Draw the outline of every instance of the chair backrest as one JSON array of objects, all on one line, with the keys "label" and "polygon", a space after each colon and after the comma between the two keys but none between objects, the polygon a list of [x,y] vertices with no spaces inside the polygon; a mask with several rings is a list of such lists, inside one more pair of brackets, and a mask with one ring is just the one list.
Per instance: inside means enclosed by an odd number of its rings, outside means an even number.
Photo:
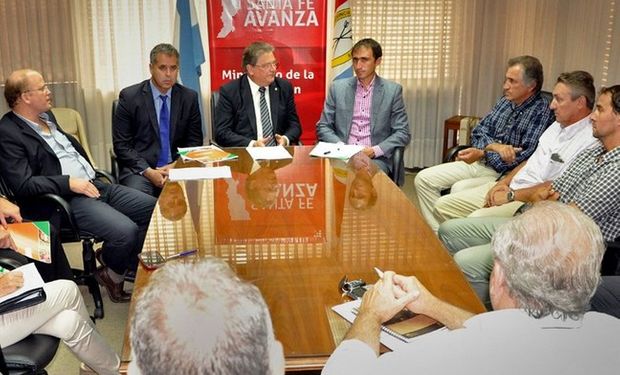
[{"label": "chair backrest", "polygon": [[67,133],[75,137],[80,143],[84,149],[90,161],[96,169],[94,160],[90,151],[88,140],[82,118],[79,112],[71,108],[55,107],[52,111],[62,129]]},{"label": "chair backrest", "polygon": [[469,116],[462,118],[460,122],[459,133],[458,145],[466,145],[470,144],[470,139],[472,130],[479,124],[480,118],[473,116]]},{"label": "chair backrest", "polygon": [[210,140],[211,145],[216,143],[214,139],[215,137],[215,132],[214,134],[215,129],[216,119],[216,109],[218,101],[220,96],[219,91],[213,91],[211,94],[210,104],[211,114],[211,123],[210,136],[211,142]]}]

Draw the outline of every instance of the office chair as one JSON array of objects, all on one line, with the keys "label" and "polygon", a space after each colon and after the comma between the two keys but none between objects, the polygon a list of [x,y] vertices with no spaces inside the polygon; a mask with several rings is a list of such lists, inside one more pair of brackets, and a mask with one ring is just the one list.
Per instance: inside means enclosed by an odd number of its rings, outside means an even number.
[{"label": "office chair", "polygon": [[[119,166],[117,158],[115,154],[113,146],[109,149],[110,160],[111,164],[111,172],[117,183],[119,182],[120,167]],[[115,115],[119,102],[118,99],[114,99],[112,103],[111,112],[111,117],[113,123]]]},{"label": "office chair", "polygon": [[[17,375],[46,375],[45,367],[51,362],[55,355],[59,345],[59,339],[55,337],[41,334],[31,334],[22,340],[14,344],[0,350],[0,371],[2,374]],[[13,269],[28,263],[28,259],[13,250],[7,249],[0,249],[0,265],[6,269]]]}]

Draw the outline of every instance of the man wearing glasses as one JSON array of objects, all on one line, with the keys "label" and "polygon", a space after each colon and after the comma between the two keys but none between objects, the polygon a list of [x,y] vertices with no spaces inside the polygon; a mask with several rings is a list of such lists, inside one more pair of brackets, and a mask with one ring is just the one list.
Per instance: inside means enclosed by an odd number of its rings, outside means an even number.
[{"label": "man wearing glasses", "polygon": [[197,92],[177,83],[179,67],[179,54],[175,47],[169,44],[158,44],[150,52],[150,66],[151,78],[122,90],[119,95],[119,103],[113,117],[113,143],[120,170],[119,178],[120,183],[157,197],[168,177],[168,172],[176,156],[178,147],[199,146],[203,144],[202,124]]},{"label": "man wearing glasses", "polygon": [[75,138],[64,132],[51,111],[52,97],[41,74],[35,70],[23,69],[12,72],[6,80],[4,95],[11,110],[4,115],[0,121],[0,173],[25,212],[37,213],[49,209],[36,203],[35,197],[48,193],[61,195],[70,205],[80,232],[93,235],[103,240],[101,255],[103,266],[98,268],[95,275],[99,283],[107,289],[110,299],[114,302],[129,302],[131,295],[123,290],[124,276],[128,270],[134,271],[137,266],[137,255],[141,250],[156,199],[149,195],[122,185],[104,183],[96,179],[96,173],[84,150]]},{"label": "man wearing glasses", "polygon": [[264,42],[254,42],[244,49],[242,60],[244,73],[240,78],[223,85],[220,89],[220,97],[213,115],[215,119],[215,141],[222,147],[257,147],[281,145],[285,146],[298,143],[301,132],[301,127],[295,105],[292,85],[286,80],[276,77],[278,63],[274,55],[274,46]]}]

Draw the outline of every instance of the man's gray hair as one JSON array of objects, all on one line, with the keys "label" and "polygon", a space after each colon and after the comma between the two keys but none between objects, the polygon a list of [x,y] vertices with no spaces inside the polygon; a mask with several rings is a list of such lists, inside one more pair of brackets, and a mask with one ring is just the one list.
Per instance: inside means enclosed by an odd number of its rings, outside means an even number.
[{"label": "man's gray hair", "polygon": [[492,244],[496,262],[503,268],[510,295],[516,300],[520,308],[526,309],[531,316],[539,318],[549,315],[556,317],[578,319],[588,310],[590,301],[600,281],[600,268],[605,245],[600,229],[591,219],[575,207],[557,202],[539,202],[531,209],[500,227],[493,237]]},{"label": "man's gray hair", "polygon": [[162,43],[157,45],[151,50],[150,55],[150,64],[154,65],[157,61],[157,56],[161,53],[169,56],[173,56],[180,60],[180,56],[178,50],[171,44],[166,43]]},{"label": "man's gray hair", "polygon": [[247,71],[247,65],[255,65],[262,54],[273,52],[275,48],[270,44],[265,42],[259,41],[251,44],[244,49],[242,57],[242,68],[244,72]]},{"label": "man's gray hair", "polygon": [[257,287],[239,279],[223,260],[213,257],[209,257],[196,263],[171,262],[155,272],[136,303],[134,316],[131,325],[131,343],[137,365],[142,374],[156,375],[183,374],[270,374],[270,345],[275,341],[268,309]]},{"label": "man's gray hair", "polygon": [[508,67],[512,67],[518,65],[522,66],[523,72],[523,80],[526,85],[531,85],[535,80],[536,84],[534,92],[536,93],[539,92],[542,88],[544,80],[543,67],[539,60],[535,57],[527,55],[512,58],[508,60]]}]

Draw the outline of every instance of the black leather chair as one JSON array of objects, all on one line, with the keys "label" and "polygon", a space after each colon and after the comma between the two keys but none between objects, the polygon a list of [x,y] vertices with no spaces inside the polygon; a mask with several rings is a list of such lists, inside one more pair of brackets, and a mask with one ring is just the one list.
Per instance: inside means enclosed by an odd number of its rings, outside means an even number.
[{"label": "black leather chair", "polygon": [[397,147],[394,151],[392,158],[393,163],[392,168],[392,173],[390,177],[397,186],[402,187],[404,183],[405,175],[404,162],[403,158],[404,152],[405,147]]},{"label": "black leather chair", "polygon": [[[120,172],[118,163],[117,158],[115,154],[113,146],[109,149],[109,150],[111,165],[111,172],[113,177],[115,178],[116,182],[119,182],[119,174]],[[118,106],[118,99],[114,99],[112,103],[111,114],[112,123],[114,121],[114,117]]]},{"label": "black leather chair", "polygon": [[[24,339],[14,344],[0,350],[0,370],[2,374],[17,375],[38,375],[47,374],[45,367],[51,362],[54,357],[59,345],[59,338],[41,334],[32,334]],[[25,264],[29,261],[26,258],[12,250],[6,249],[0,249],[0,265],[7,269],[13,269]]]},{"label": "black leather chair", "polygon": [[215,121],[216,109],[215,111],[220,96],[219,91],[212,91],[210,100],[211,118],[210,140],[210,144],[212,144],[217,145],[217,144],[214,139],[215,137],[214,131],[215,129]]},{"label": "black leather chair", "polygon": [[614,241],[608,242],[606,251],[603,257],[601,271],[602,276],[620,275],[620,237]]},{"label": "black leather chair", "polygon": [[[62,242],[81,242],[82,246],[82,250],[83,270],[73,270],[76,283],[87,285],[90,293],[92,295],[95,307],[93,314],[93,319],[102,319],[104,316],[103,302],[99,286],[94,276],[94,272],[96,269],[96,261],[94,248],[94,244],[101,240],[92,234],[86,233],[80,233],[70,205],[61,197],[55,194],[47,193],[29,200],[30,204],[42,205],[40,207],[50,207],[61,215],[61,223],[60,234]],[[0,175],[0,193],[11,199],[14,195]],[[107,173],[102,171],[97,171],[98,178],[108,179],[111,183],[114,179]]]}]

